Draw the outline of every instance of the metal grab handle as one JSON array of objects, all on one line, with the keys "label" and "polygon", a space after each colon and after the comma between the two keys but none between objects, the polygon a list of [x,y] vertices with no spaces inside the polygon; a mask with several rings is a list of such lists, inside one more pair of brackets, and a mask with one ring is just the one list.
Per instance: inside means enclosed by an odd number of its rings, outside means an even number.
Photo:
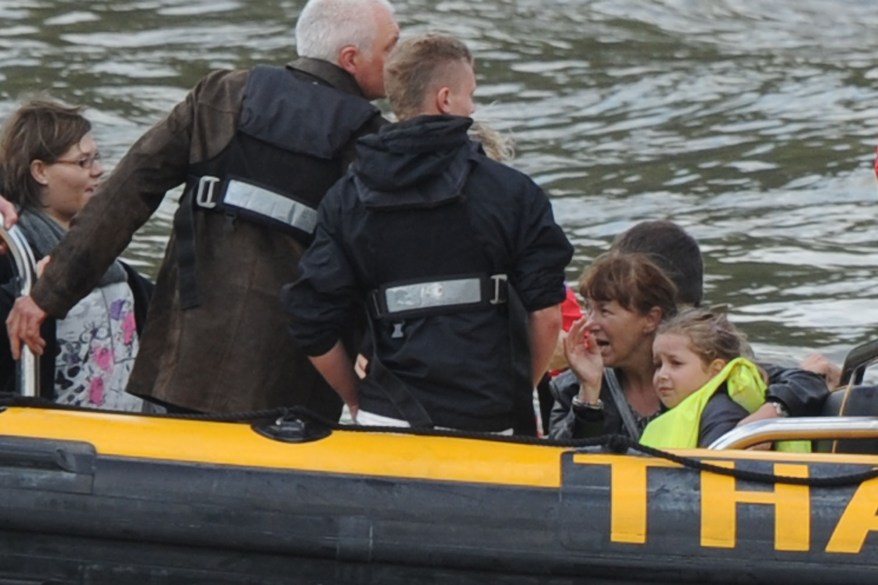
[{"label": "metal grab handle", "polygon": [[878,360],[878,340],[874,340],[855,347],[847,354],[842,367],[841,380],[842,385],[848,384],[852,378],[855,385],[861,384],[865,375],[865,371],[870,364]]},{"label": "metal grab handle", "polygon": [[712,450],[735,449],[744,449],[761,443],[778,441],[836,439],[878,439],[878,417],[832,417],[798,417],[761,420],[737,427],[713,442],[708,448]]},{"label": "metal grab handle", "polygon": [[[29,295],[36,280],[36,264],[33,252],[22,231],[16,226],[12,226],[8,231],[5,227],[5,219],[0,213],[0,237],[4,241],[13,260],[13,266],[20,296]],[[38,395],[39,383],[39,358],[25,344],[22,348],[20,360],[16,367],[17,385],[19,391],[23,396],[34,397]],[[7,334],[4,329],[3,334]]]}]

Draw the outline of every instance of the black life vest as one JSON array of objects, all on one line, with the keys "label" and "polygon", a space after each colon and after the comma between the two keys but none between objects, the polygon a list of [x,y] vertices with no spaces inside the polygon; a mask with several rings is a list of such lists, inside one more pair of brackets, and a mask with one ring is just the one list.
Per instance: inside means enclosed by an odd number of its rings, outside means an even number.
[{"label": "black life vest", "polygon": [[286,232],[306,246],[310,244],[316,224],[318,205],[327,191],[344,173],[344,150],[380,112],[365,99],[313,81],[292,69],[260,66],[251,70],[244,93],[238,127],[233,139],[217,157],[190,166],[190,177],[174,222],[177,243],[181,303],[184,309],[198,306],[194,219],[194,211],[219,212]]},{"label": "black life vest", "polygon": [[[530,396],[531,382],[525,312],[513,288],[508,285],[505,271],[508,267],[477,238],[477,229],[471,219],[466,195],[462,191],[476,157],[474,150],[462,148],[450,166],[450,171],[431,183],[391,193],[366,192],[359,178],[354,177],[369,215],[370,226],[374,233],[388,233],[394,236],[372,240],[363,271],[375,279],[377,287],[370,292],[368,300],[372,338],[372,352],[369,376],[394,406],[398,414],[414,427],[428,428],[433,426],[433,420],[421,404],[412,388],[385,366],[379,352],[384,344],[405,344],[401,327],[403,320],[471,311],[492,311],[509,323],[510,379],[515,387],[521,389],[515,396],[524,403],[515,407],[534,413]],[[406,242],[405,249],[400,249],[399,242]]]}]

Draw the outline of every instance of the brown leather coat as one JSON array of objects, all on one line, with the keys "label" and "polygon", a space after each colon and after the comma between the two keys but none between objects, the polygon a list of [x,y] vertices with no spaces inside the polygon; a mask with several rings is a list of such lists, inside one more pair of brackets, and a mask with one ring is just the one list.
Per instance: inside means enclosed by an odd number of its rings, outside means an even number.
[{"label": "brown leather coat", "polygon": [[[279,300],[280,286],[296,279],[298,262],[304,248],[289,235],[241,220],[231,222],[221,214],[196,213],[199,307],[182,312],[179,305],[175,240],[173,232],[159,274],[139,354],[129,382],[128,392],[183,407],[206,412],[230,412],[302,403],[332,417],[340,412],[340,401],[289,338]],[[111,262],[125,249],[135,231],[149,219],[167,192],[186,181],[190,164],[216,157],[234,136],[249,71],[219,71],[206,76],[171,113],[136,142],[97,194],[76,218],[66,239],[52,255],[53,260],[32,292],[35,302],[55,317],[62,316],[85,294],[92,289]],[[342,91],[362,95],[352,76],[323,60],[299,59],[290,66]]]}]

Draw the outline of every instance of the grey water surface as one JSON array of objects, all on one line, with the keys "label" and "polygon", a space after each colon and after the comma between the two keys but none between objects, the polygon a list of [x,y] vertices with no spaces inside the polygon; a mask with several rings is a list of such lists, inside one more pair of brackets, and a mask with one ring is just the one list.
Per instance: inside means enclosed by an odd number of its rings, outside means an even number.
[{"label": "grey water surface", "polygon": [[[850,347],[878,336],[878,243],[874,237],[878,192],[872,167],[878,123],[878,9],[873,0],[464,0],[456,1],[400,0],[395,3],[404,34],[435,30],[449,31],[468,42],[477,56],[479,116],[516,139],[515,166],[532,175],[552,196],[556,215],[577,248],[568,276],[572,283],[615,234],[643,219],[665,218],[680,222],[700,240],[706,257],[708,302],[730,304],[732,318],[747,331],[761,355],[789,362],[819,350],[839,361]],[[0,2],[0,116],[5,117],[22,99],[44,94],[89,106],[98,139],[111,166],[145,130],[161,118],[208,70],[284,62],[294,55],[293,28],[302,0],[118,0],[87,3],[59,0]],[[152,273],[160,260],[178,193],[170,193],[155,218],[137,236],[126,256]]]}]

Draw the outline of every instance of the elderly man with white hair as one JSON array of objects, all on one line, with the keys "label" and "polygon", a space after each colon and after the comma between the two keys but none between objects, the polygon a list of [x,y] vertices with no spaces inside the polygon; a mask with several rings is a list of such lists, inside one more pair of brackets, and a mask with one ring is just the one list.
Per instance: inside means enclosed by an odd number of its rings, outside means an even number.
[{"label": "elderly man with white hair", "polygon": [[48,315],[60,317],[96,284],[109,266],[158,207],[167,191],[186,183],[164,259],[128,391],[167,406],[171,411],[228,412],[302,404],[328,417],[338,417],[342,403],[289,338],[278,298],[281,285],[296,278],[298,261],[312,238],[319,201],[352,160],[356,138],[375,131],[382,123],[379,111],[368,102],[384,95],[383,73],[384,57],[395,46],[400,31],[387,0],[310,0],[301,12],[295,32],[299,57],[284,67],[261,66],[246,70],[213,72],[203,79],[170,114],[141,137],[78,217],[30,296],[19,298],[6,324],[15,357],[24,343],[39,354],[44,346],[38,326]]}]

